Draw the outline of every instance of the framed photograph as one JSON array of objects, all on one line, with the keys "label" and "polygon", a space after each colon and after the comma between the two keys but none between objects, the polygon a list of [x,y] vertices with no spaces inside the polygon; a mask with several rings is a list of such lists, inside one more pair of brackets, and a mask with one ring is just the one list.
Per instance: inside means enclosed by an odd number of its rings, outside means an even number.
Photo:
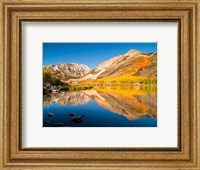
[{"label": "framed photograph", "polygon": [[[43,127],[157,127],[157,43],[99,43],[94,42],[90,43],[43,43]],[[142,52],[135,49],[147,50],[148,51]],[[125,54],[119,55],[125,51],[127,51]]]},{"label": "framed photograph", "polygon": [[1,169],[144,169],[199,169],[199,145],[199,76],[200,56],[198,47],[199,43],[199,19],[200,1],[189,1],[185,0],[176,2],[148,1],[78,1],[62,0],[57,2],[41,0],[20,1],[15,0],[11,1],[1,1],[1,84],[1,96],[0,129]]}]

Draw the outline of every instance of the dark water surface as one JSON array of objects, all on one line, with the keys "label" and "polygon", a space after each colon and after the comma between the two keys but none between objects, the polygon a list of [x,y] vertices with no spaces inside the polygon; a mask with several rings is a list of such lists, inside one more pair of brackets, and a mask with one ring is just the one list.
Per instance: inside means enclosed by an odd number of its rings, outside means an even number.
[{"label": "dark water surface", "polygon": [[157,127],[157,98],[156,89],[151,90],[147,89],[126,89],[106,88],[96,89],[77,92],[65,92],[52,94],[48,98],[44,98],[43,113],[43,127]]}]

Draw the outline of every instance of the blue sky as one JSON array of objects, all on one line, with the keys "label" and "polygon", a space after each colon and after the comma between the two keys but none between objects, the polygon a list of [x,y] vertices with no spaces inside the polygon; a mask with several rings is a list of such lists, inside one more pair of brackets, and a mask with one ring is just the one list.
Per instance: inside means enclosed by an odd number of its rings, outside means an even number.
[{"label": "blue sky", "polygon": [[143,52],[149,53],[153,52],[157,52],[157,43],[43,43],[43,65],[47,66],[48,65],[53,64],[55,65],[59,63],[75,63],[84,64],[86,65],[92,69],[98,66],[100,63],[113,57],[127,53],[129,50],[134,49]]}]

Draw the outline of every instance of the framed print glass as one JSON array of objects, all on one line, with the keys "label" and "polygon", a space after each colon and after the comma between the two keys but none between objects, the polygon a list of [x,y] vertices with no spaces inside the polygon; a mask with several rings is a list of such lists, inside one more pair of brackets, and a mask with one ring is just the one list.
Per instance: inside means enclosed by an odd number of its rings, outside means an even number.
[{"label": "framed print glass", "polygon": [[197,134],[199,125],[198,109],[198,75],[199,53],[197,46],[199,39],[198,24],[197,19],[199,15],[195,12],[199,6],[199,1],[194,2],[164,3],[157,4],[153,2],[143,3],[138,3],[134,1],[119,3],[112,1],[98,3],[94,1],[89,2],[65,1],[58,3],[52,2],[48,4],[44,1],[32,3],[15,1],[11,2],[4,1],[2,5],[2,65],[1,93],[3,103],[1,111],[2,124],[1,149],[2,153],[1,160],[3,168],[20,166],[21,169],[29,167],[33,168],[42,167],[55,169],[59,167],[65,169],[94,168],[98,169],[113,168],[119,169],[124,168],[139,169],[158,168],[162,169],[199,168],[199,139]]}]

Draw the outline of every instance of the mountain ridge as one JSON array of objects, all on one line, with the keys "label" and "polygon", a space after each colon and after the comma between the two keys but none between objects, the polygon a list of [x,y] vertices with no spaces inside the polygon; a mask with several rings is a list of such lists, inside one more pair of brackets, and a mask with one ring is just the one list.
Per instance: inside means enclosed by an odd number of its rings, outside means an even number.
[{"label": "mountain ridge", "polygon": [[56,78],[62,79],[63,80],[71,78],[77,78],[81,77],[85,75],[91,70],[87,65],[75,63],[71,63],[67,64],[63,63],[60,63],[56,65],[52,65],[52,64],[47,66],[43,66],[43,69],[45,69],[49,70],[50,74]]},{"label": "mountain ridge", "polygon": [[51,75],[53,75],[53,76],[69,83],[85,81],[86,80],[93,80],[107,77],[128,76],[143,76],[152,78],[156,78],[157,76],[157,52],[150,53],[146,53],[136,50],[132,49],[127,52],[127,53],[113,57],[105,61],[100,63],[96,68],[92,69],[90,69],[87,65],[75,63],[71,63],[67,64],[63,63],[60,63],[56,65],[51,65],[43,67],[44,68],[49,70]]},{"label": "mountain ridge", "polygon": [[93,69],[88,73],[84,76],[78,79],[69,79],[68,82],[72,82],[77,81],[77,82],[84,81],[90,79],[94,80],[96,79],[108,77],[127,76],[144,76],[148,77],[153,78],[157,77],[157,52],[147,54],[147,53],[142,52],[135,50],[132,49],[123,55],[116,56],[99,64],[95,69]]}]

